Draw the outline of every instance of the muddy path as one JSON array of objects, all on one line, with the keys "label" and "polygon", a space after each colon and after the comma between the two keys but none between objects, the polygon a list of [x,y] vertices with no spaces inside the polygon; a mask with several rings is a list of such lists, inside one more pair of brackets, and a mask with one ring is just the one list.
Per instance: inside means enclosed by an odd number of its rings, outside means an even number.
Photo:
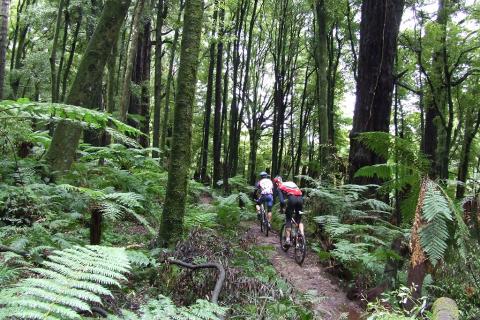
[{"label": "muddy path", "polygon": [[313,252],[308,252],[302,267],[295,263],[293,256],[293,250],[291,249],[286,253],[281,250],[279,243],[278,234],[274,232],[265,237],[260,231],[259,225],[251,223],[248,229],[249,237],[253,237],[258,245],[268,245],[276,248],[271,253],[270,259],[277,272],[299,292],[306,293],[313,297],[312,302],[315,315],[315,319],[333,320],[344,319],[354,320],[359,319],[362,312],[359,306],[354,302],[348,299],[340,287],[332,281],[332,277],[318,264],[318,260]]}]

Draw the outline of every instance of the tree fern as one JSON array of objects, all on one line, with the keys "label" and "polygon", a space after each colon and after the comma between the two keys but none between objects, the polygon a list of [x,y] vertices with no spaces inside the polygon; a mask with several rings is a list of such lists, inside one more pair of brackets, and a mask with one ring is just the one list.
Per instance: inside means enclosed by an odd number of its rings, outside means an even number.
[{"label": "tree fern", "polygon": [[0,319],[20,318],[27,319],[81,319],[79,312],[91,312],[90,303],[101,303],[101,295],[113,296],[106,286],[111,285],[119,287],[122,280],[126,280],[125,276],[130,270],[130,264],[124,249],[95,246],[81,247],[77,246],[64,250],[56,251],[43,263],[43,267],[30,269],[38,276],[22,280],[16,287],[6,289],[0,292]]}]

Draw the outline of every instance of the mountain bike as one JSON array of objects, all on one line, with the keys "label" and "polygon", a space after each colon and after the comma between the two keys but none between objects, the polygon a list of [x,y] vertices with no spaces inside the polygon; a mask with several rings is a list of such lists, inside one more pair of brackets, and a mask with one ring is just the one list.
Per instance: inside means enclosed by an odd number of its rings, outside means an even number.
[{"label": "mountain bike", "polygon": [[[299,223],[298,225],[293,217],[291,219],[292,229],[291,227],[290,238],[291,246],[294,247],[294,253],[295,261],[301,266],[306,256],[306,240],[304,235],[299,232]],[[290,247],[285,245],[286,241],[286,222],[282,226],[280,234],[279,233],[281,247],[284,252],[287,252]],[[298,214],[303,215],[304,213],[300,211]]]},{"label": "mountain bike", "polygon": [[265,234],[266,237],[268,237],[269,231],[269,224],[266,212],[264,206],[263,202],[261,205],[260,203],[260,222],[261,232]]}]

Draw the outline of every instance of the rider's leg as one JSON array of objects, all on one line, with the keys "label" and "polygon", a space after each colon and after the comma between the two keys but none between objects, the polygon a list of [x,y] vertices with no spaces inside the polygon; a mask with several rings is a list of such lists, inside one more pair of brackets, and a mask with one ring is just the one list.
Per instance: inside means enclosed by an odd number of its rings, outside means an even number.
[{"label": "rider's leg", "polygon": [[286,226],[286,243],[289,244],[290,244],[290,239],[292,223],[291,224],[292,215],[292,211],[288,204],[285,212]]},{"label": "rider's leg", "polygon": [[267,210],[267,219],[269,223],[271,223],[272,217],[273,198],[273,195],[269,195],[265,197],[265,203]]},{"label": "rider's leg", "polygon": [[299,225],[299,230],[300,234],[304,235],[304,226],[302,222],[301,221],[301,217],[300,212],[303,211],[303,198],[301,197],[297,197],[295,204],[296,221]]}]

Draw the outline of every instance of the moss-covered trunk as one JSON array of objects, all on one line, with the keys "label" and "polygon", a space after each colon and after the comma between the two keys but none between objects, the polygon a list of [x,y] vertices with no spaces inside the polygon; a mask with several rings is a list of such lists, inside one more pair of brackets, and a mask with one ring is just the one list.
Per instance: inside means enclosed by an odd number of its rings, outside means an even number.
[{"label": "moss-covered trunk", "polygon": [[203,11],[203,2],[199,0],[186,0],[183,33],[181,44],[180,63],[177,81],[177,90],[175,104],[173,137],[166,197],[159,234],[159,245],[164,246],[171,244],[182,235],[187,193],[191,155],[192,129],[193,108],[197,78],[198,60],[202,27]]},{"label": "moss-covered trunk", "polygon": [[[130,4],[130,0],[109,0],[105,2],[103,11],[98,24],[85,52],[69,94],[66,103],[79,106],[90,107],[96,107],[91,99],[95,100],[96,85],[103,76],[103,72],[112,47],[115,43],[117,36],[128,10]],[[82,130],[80,126],[67,121],[61,121],[57,126],[54,133],[51,144],[46,156],[47,159],[52,168],[58,171],[63,171],[69,169],[74,160],[76,150],[78,146]]]},{"label": "moss-covered trunk", "polygon": [[[327,10],[324,0],[315,0],[315,38],[314,43],[315,47],[316,79],[316,106],[318,110],[319,151],[319,158],[322,170],[327,165],[327,161],[329,149],[328,145],[329,141],[328,133],[329,131],[329,117],[327,105],[328,90],[327,73],[328,56],[327,47]],[[323,173],[328,173],[327,170],[323,170]]]},{"label": "moss-covered trunk", "polygon": [[3,90],[5,75],[6,58],[6,54],[8,42],[8,22],[9,16],[10,0],[3,0],[1,4],[0,28],[0,100],[3,99]]}]

